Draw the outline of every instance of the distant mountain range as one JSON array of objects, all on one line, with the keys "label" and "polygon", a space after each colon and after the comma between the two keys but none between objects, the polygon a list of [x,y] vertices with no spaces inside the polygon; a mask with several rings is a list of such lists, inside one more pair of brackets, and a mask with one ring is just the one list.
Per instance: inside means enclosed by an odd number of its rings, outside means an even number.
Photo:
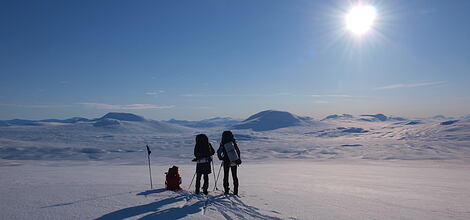
[{"label": "distant mountain range", "polygon": [[356,117],[350,114],[343,114],[339,115],[335,114],[334,115],[330,115],[321,120],[322,121],[334,120],[343,119],[365,121],[369,122],[384,121],[407,121],[408,119],[401,117],[395,117],[387,116],[383,114],[368,114],[360,115]]},{"label": "distant mountain range", "polygon": [[188,131],[187,127],[180,126],[162,121],[149,120],[137,115],[129,113],[123,113],[111,112],[99,118],[91,119],[77,117],[65,119],[27,120],[16,119],[0,121],[0,127],[17,126],[42,126],[62,124],[69,125],[66,129],[70,128],[87,129],[113,129],[113,131],[130,132],[159,132],[164,133],[183,132]]},{"label": "distant mountain range", "polygon": [[[267,110],[252,115],[244,120],[238,120],[228,117],[218,117],[197,121],[180,120],[174,119],[163,121],[150,120],[138,115],[127,113],[110,112],[99,118],[91,119],[80,117],[75,117],[67,119],[26,120],[18,119],[0,121],[0,127],[15,126],[39,126],[46,125],[50,123],[77,124],[90,124],[96,128],[116,128],[124,126],[140,126],[158,129],[160,131],[177,131],[185,128],[202,129],[200,128],[223,127],[229,129],[250,129],[254,131],[268,131],[287,127],[311,125],[315,123],[314,118],[298,116],[288,112],[273,110]],[[328,122],[332,122],[338,120],[352,120],[368,122],[399,121],[411,121],[405,118],[387,116],[383,114],[367,114],[356,116],[348,114],[334,114],[324,118],[319,121]],[[439,115],[428,119],[437,120],[447,120],[454,119]],[[470,115],[462,118],[470,118]]]},{"label": "distant mountain range", "polygon": [[[194,144],[194,134],[206,133],[212,141],[218,141],[223,130],[232,130],[236,138],[244,147],[245,157],[259,159],[267,155],[274,158],[340,158],[344,155],[348,157],[371,158],[421,158],[425,159],[436,158],[460,157],[460,152],[450,152],[456,149],[467,149],[470,139],[470,119],[455,119],[451,120],[433,119],[409,120],[405,121],[381,114],[361,115],[356,116],[345,114],[328,116],[321,120],[298,116],[285,111],[267,110],[252,115],[244,120],[237,120],[229,118],[214,118],[198,121],[173,120],[163,121],[150,120],[135,114],[112,112],[97,118],[91,119],[77,117],[68,119],[26,120],[19,119],[0,121],[0,159],[19,160],[61,160],[65,159],[82,160],[137,160],[145,156],[145,145],[149,144],[156,155],[169,161],[179,160],[190,161]],[[417,147],[404,143],[409,140],[411,144],[422,143]],[[410,150],[416,152],[410,154]]]},{"label": "distant mountain range", "polygon": [[67,119],[56,119],[34,120],[26,120],[20,119],[6,120],[0,121],[0,126],[10,126],[15,125],[32,126],[36,126],[44,124],[43,122],[50,123],[67,123],[90,122],[94,122],[103,120],[108,119],[112,119],[124,121],[144,121],[146,120],[142,117],[134,114],[128,113],[118,113],[112,112],[107,114],[100,118],[93,119],[89,119],[81,117],[75,117]]}]

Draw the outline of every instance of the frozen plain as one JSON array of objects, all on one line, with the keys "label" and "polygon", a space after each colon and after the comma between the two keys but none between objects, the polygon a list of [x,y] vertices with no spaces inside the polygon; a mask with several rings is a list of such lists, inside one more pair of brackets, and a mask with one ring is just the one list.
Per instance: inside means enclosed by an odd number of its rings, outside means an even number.
[{"label": "frozen plain", "polygon": [[[469,191],[470,183],[470,165],[450,162],[412,161],[397,163],[393,161],[341,162],[334,161],[316,162],[301,160],[270,161],[248,162],[240,167],[240,197],[224,196],[221,191],[211,191],[208,197],[193,196],[188,192],[173,192],[164,190],[164,172],[168,166],[153,166],[155,189],[150,191],[147,166],[139,165],[113,165],[98,163],[88,164],[76,163],[72,164],[54,163],[31,164],[18,166],[3,166],[1,170],[1,219],[202,219],[448,219],[468,219],[470,215]],[[181,165],[183,180],[183,187],[187,188],[194,169],[192,165]],[[211,176],[209,189],[213,189],[213,177]]]},{"label": "frozen plain", "polygon": [[[470,143],[470,124],[468,118],[449,123],[445,121],[423,120],[418,123],[407,121],[386,121],[372,122],[346,119],[327,121],[316,121],[311,124],[266,131],[236,130],[244,161],[239,170],[240,186],[240,197],[223,196],[221,191],[211,191],[209,196],[193,196],[190,191],[172,192],[164,191],[164,172],[172,165],[180,166],[184,189],[188,187],[195,168],[191,162],[194,134],[201,132],[207,133],[216,146],[223,127],[196,129],[163,124],[143,124],[139,122],[120,121],[119,127],[109,128],[92,127],[85,123],[72,124],[50,123],[40,126],[18,126],[0,127],[0,199],[0,219],[229,219],[470,219],[470,213]],[[154,189],[150,191],[146,153],[143,148],[147,143],[151,146]],[[213,175],[210,177],[210,190],[214,185]],[[217,171],[219,163],[215,161]]]}]

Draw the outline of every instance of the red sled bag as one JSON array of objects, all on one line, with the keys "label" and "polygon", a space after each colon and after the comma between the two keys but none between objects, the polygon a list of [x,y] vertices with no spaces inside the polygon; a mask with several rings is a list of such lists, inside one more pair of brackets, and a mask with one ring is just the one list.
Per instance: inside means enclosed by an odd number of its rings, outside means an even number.
[{"label": "red sled bag", "polygon": [[182,190],[182,188],[180,186],[181,182],[181,178],[178,171],[178,167],[174,166],[170,168],[169,168],[168,172],[164,174],[166,174],[166,178],[165,185],[167,190]]}]

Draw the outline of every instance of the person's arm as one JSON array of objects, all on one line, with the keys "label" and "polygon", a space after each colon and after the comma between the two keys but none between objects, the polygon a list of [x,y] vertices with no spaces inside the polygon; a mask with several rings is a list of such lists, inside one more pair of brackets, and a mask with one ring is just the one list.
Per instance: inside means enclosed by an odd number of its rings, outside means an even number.
[{"label": "person's arm", "polygon": [[223,152],[223,146],[221,143],[217,151],[217,155],[219,159],[219,160],[223,160],[223,154],[222,156]]}]

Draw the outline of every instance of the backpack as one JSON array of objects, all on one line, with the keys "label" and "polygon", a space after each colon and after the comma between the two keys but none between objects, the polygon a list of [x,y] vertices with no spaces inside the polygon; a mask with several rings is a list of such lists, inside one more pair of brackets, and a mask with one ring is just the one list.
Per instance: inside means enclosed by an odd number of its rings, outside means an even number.
[{"label": "backpack", "polygon": [[178,167],[174,166],[170,168],[169,168],[168,172],[164,173],[166,174],[166,178],[165,185],[167,190],[182,190],[182,188],[180,186],[181,182],[181,178],[178,171]]},{"label": "backpack", "polygon": [[236,150],[233,142],[227,142],[227,143],[223,145],[227,154],[228,158],[232,165],[233,164],[237,165],[241,164],[241,161]]}]

